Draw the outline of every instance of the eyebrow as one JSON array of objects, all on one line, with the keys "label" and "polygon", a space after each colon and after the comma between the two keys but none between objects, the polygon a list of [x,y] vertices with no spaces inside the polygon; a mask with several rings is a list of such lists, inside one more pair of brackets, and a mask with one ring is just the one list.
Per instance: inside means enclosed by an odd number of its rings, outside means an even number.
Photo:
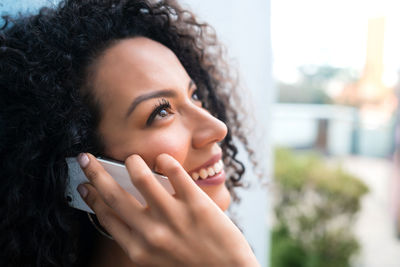
[{"label": "eyebrow", "polygon": [[[135,98],[129,107],[126,114],[126,118],[128,117],[141,102],[151,99],[161,97],[176,97],[177,95],[175,91],[170,89],[163,89],[165,90],[161,90],[152,92],[138,96],[136,99]],[[194,84],[193,79],[192,81],[191,79],[188,85],[188,91]]]}]

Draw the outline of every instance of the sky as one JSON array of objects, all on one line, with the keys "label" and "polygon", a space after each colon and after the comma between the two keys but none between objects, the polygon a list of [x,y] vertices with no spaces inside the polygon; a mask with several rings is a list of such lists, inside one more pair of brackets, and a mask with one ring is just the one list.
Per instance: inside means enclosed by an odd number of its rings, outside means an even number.
[{"label": "sky", "polygon": [[385,68],[384,81],[388,86],[396,82],[400,68],[400,17],[398,13],[400,6],[400,0],[304,0],[300,1],[292,0],[271,0],[271,35],[273,51],[274,73],[276,78],[285,81],[294,81],[297,76],[296,68],[301,65],[310,64],[322,65],[326,64],[338,67],[345,67],[361,70],[365,62],[368,18],[386,16],[384,63]]}]

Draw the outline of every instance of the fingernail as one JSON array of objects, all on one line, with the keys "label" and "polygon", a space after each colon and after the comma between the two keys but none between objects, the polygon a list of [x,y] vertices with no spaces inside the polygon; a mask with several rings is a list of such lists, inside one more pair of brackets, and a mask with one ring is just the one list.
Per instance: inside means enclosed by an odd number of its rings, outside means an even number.
[{"label": "fingernail", "polygon": [[82,198],[86,198],[87,194],[88,194],[88,190],[84,185],[80,184],[77,188],[78,191]]},{"label": "fingernail", "polygon": [[81,167],[84,168],[89,164],[89,159],[87,155],[85,154],[87,153],[80,153],[77,158],[77,160]]}]

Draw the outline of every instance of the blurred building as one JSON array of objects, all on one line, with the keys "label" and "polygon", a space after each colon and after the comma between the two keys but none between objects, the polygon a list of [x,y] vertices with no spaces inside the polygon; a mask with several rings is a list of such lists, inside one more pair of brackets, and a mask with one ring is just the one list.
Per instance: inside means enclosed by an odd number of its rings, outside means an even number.
[{"label": "blurred building", "polygon": [[[383,109],[378,105],[384,102],[388,105],[388,98],[395,102],[396,97],[393,92],[393,88],[385,86],[382,80],[384,68],[383,59],[384,61],[384,47],[385,17],[379,17],[375,18],[368,19],[368,27],[367,46],[365,64],[360,78],[356,83],[345,86],[341,94],[336,99],[339,103],[348,104],[355,106],[362,107],[374,105],[377,109]],[[390,112],[394,111],[396,105],[390,105]],[[386,104],[387,110],[389,108]]]},{"label": "blurred building", "polygon": [[[398,101],[395,93],[394,88],[385,86],[383,82],[383,76],[384,66],[383,62],[384,56],[384,47],[385,17],[369,18],[368,25],[367,47],[365,65],[360,78],[356,83],[346,86],[339,97],[336,99],[339,103],[348,104],[359,108],[359,137],[366,140],[360,141],[359,150],[360,154],[370,155],[374,155],[373,148],[374,143],[377,146],[376,151],[380,145],[376,140],[382,140],[385,136],[386,140],[393,140],[394,126],[395,120],[394,116]],[[386,153],[387,157],[394,151],[389,149]],[[379,157],[383,153],[376,153]]]},{"label": "blurred building", "polygon": [[[360,77],[357,81],[343,86],[341,93],[337,94],[334,99],[335,105],[311,105],[279,104],[275,107],[274,122],[275,127],[273,137],[275,144],[306,149],[316,149],[326,154],[339,155],[354,154],[377,157],[391,157],[394,149],[394,129],[396,121],[395,112],[398,102],[393,88],[385,86],[382,80],[384,68],[383,60],[384,56],[384,43],[385,17],[369,18],[368,25],[367,47],[364,67]],[[293,129],[293,125],[298,125]],[[293,135],[294,130],[297,134]]]}]

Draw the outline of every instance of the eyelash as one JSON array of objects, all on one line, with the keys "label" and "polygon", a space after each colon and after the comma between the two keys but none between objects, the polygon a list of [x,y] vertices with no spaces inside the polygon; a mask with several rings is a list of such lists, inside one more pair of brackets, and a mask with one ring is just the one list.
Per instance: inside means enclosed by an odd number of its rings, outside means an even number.
[{"label": "eyelash", "polygon": [[167,110],[169,114],[172,113],[171,110],[171,106],[169,101],[165,99],[161,99],[163,100],[159,100],[158,104],[157,104],[152,112],[149,117],[146,123],[147,126],[150,126],[153,122],[156,116],[159,115],[159,112],[165,109]]}]

